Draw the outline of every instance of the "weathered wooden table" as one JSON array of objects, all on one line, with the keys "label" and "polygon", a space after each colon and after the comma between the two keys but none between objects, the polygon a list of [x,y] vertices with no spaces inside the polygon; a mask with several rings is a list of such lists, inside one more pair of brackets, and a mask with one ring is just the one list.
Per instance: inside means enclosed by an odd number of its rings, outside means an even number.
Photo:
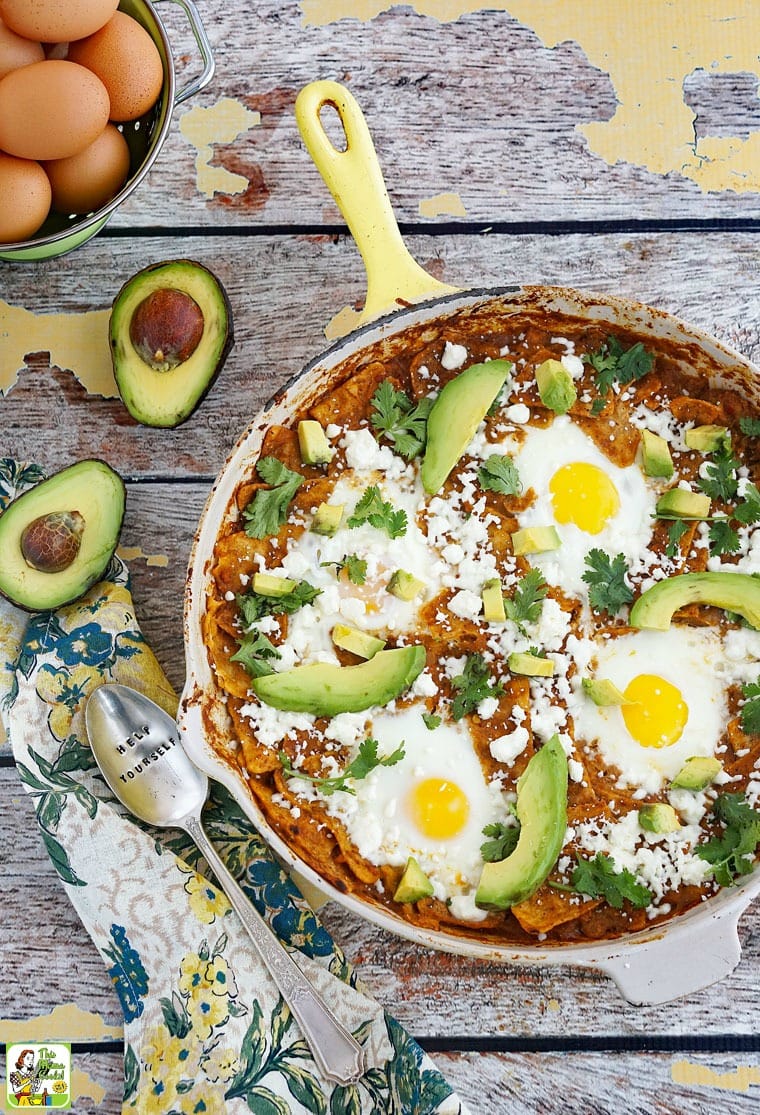
[{"label": "weathered wooden table", "polygon": [[[35,459],[50,471],[85,456],[104,456],[128,481],[128,511],[122,539],[143,629],[176,687],[183,681],[181,606],[188,549],[209,487],[236,438],[273,389],[325,346],[324,329],[340,309],[363,299],[363,267],[339,215],[300,141],[292,110],[298,89],[319,76],[345,81],[364,109],[411,252],[436,275],[461,287],[543,281],[633,297],[675,313],[760,362],[760,104],[758,100],[760,9],[748,2],[542,3],[514,0],[483,6],[475,0],[421,0],[396,8],[382,0],[206,3],[200,7],[215,51],[217,74],[205,92],[176,111],[170,134],[149,176],[99,236],[73,254],[41,264],[0,263],[0,308],[13,328],[0,328],[0,454]],[[575,969],[505,968],[417,949],[332,906],[323,916],[375,994],[422,1042],[477,1112],[749,1112],[760,1097],[760,905],[742,920],[743,960],[725,983],[662,1007],[634,1008],[602,976]],[[4,897],[0,949],[0,1041],[30,1040],[51,1026],[33,1021],[56,1010],[59,1037],[73,1040],[81,1079],[76,1111],[120,1111],[122,1065],[118,1003],[100,959],[60,890],[6,746],[0,757],[0,891]],[[122,282],[140,267],[181,255],[212,267],[227,288],[234,311],[236,346],[212,392],[190,420],[174,432],[135,425],[118,399],[101,396],[88,368],[57,366],[57,344],[81,313],[107,309]],[[194,44],[180,11],[162,3],[181,77],[197,70]]]}]

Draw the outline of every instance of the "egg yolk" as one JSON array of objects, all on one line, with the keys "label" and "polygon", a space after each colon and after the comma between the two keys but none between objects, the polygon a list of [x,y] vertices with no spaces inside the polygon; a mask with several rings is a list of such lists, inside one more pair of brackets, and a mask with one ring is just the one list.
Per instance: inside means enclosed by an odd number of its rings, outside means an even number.
[{"label": "egg yolk", "polygon": [[409,793],[409,806],[412,819],[418,830],[427,837],[440,840],[455,836],[465,827],[469,812],[469,805],[466,795],[455,783],[439,778],[429,778],[417,783]]},{"label": "egg yolk", "polygon": [[589,534],[598,534],[604,527],[608,520],[618,512],[620,505],[617,489],[607,474],[598,466],[583,462],[574,462],[563,466],[551,478],[549,488],[552,498],[555,518],[558,524],[571,523]]},{"label": "egg yolk", "polygon": [[634,677],[624,691],[624,695],[631,704],[621,706],[624,721],[629,733],[641,746],[660,748],[672,745],[681,737],[688,718],[688,708],[678,688],[657,675],[642,674]]}]

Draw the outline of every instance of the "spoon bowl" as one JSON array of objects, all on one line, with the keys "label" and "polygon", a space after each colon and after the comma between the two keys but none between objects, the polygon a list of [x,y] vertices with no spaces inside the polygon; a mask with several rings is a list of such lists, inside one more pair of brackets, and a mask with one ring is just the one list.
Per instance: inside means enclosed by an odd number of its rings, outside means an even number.
[{"label": "spoon bowl", "polygon": [[240,919],[302,1031],[323,1078],[343,1085],[359,1079],[365,1070],[365,1050],[340,1023],[299,966],[246,897],[209,840],[202,826],[201,814],[209,792],[209,779],[192,762],[184,750],[179,725],[168,713],[144,695],[122,684],[103,684],[91,694],[84,713],[92,753],[110,789],[134,816],[153,826],[184,829],[200,849]]}]

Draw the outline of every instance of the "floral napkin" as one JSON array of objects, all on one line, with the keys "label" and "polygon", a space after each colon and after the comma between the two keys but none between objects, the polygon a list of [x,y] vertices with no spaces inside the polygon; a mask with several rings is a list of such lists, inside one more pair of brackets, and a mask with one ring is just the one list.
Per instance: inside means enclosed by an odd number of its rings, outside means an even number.
[{"label": "floral napkin", "polygon": [[[225,789],[216,785],[203,818],[209,835],[249,897],[305,969],[343,1022],[366,1047],[369,1068],[357,1084],[337,1087],[320,1078],[305,1041],[224,895],[195,868],[206,866],[185,834],[153,830],[136,822],[116,801],[97,771],[85,734],[84,709],[89,694],[101,683],[114,681],[136,687],[174,714],[177,699],[137,625],[125,567],[115,557],[103,581],[78,602],[54,612],[29,615],[0,601],[0,706],[21,781],[32,798],[43,843],[71,901],[102,956],[123,1009],[125,1024],[124,1110],[154,1115],[214,1115],[224,1113],[366,1115],[466,1115],[466,1109],[417,1043],[366,993],[343,955]],[[43,477],[38,467],[0,459],[0,507]]]}]

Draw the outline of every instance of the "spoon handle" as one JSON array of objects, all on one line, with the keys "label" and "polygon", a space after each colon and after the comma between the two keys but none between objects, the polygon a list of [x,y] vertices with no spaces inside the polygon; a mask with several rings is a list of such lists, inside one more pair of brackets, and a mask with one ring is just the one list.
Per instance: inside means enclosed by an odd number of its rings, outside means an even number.
[{"label": "spoon handle", "polygon": [[314,1061],[325,1079],[343,1084],[355,1081],[365,1072],[365,1051],[335,1017],[325,1002],[242,891],[209,840],[197,815],[191,814],[182,820],[182,826],[200,849],[251,938],[255,947],[296,1020],[311,1050]]}]

